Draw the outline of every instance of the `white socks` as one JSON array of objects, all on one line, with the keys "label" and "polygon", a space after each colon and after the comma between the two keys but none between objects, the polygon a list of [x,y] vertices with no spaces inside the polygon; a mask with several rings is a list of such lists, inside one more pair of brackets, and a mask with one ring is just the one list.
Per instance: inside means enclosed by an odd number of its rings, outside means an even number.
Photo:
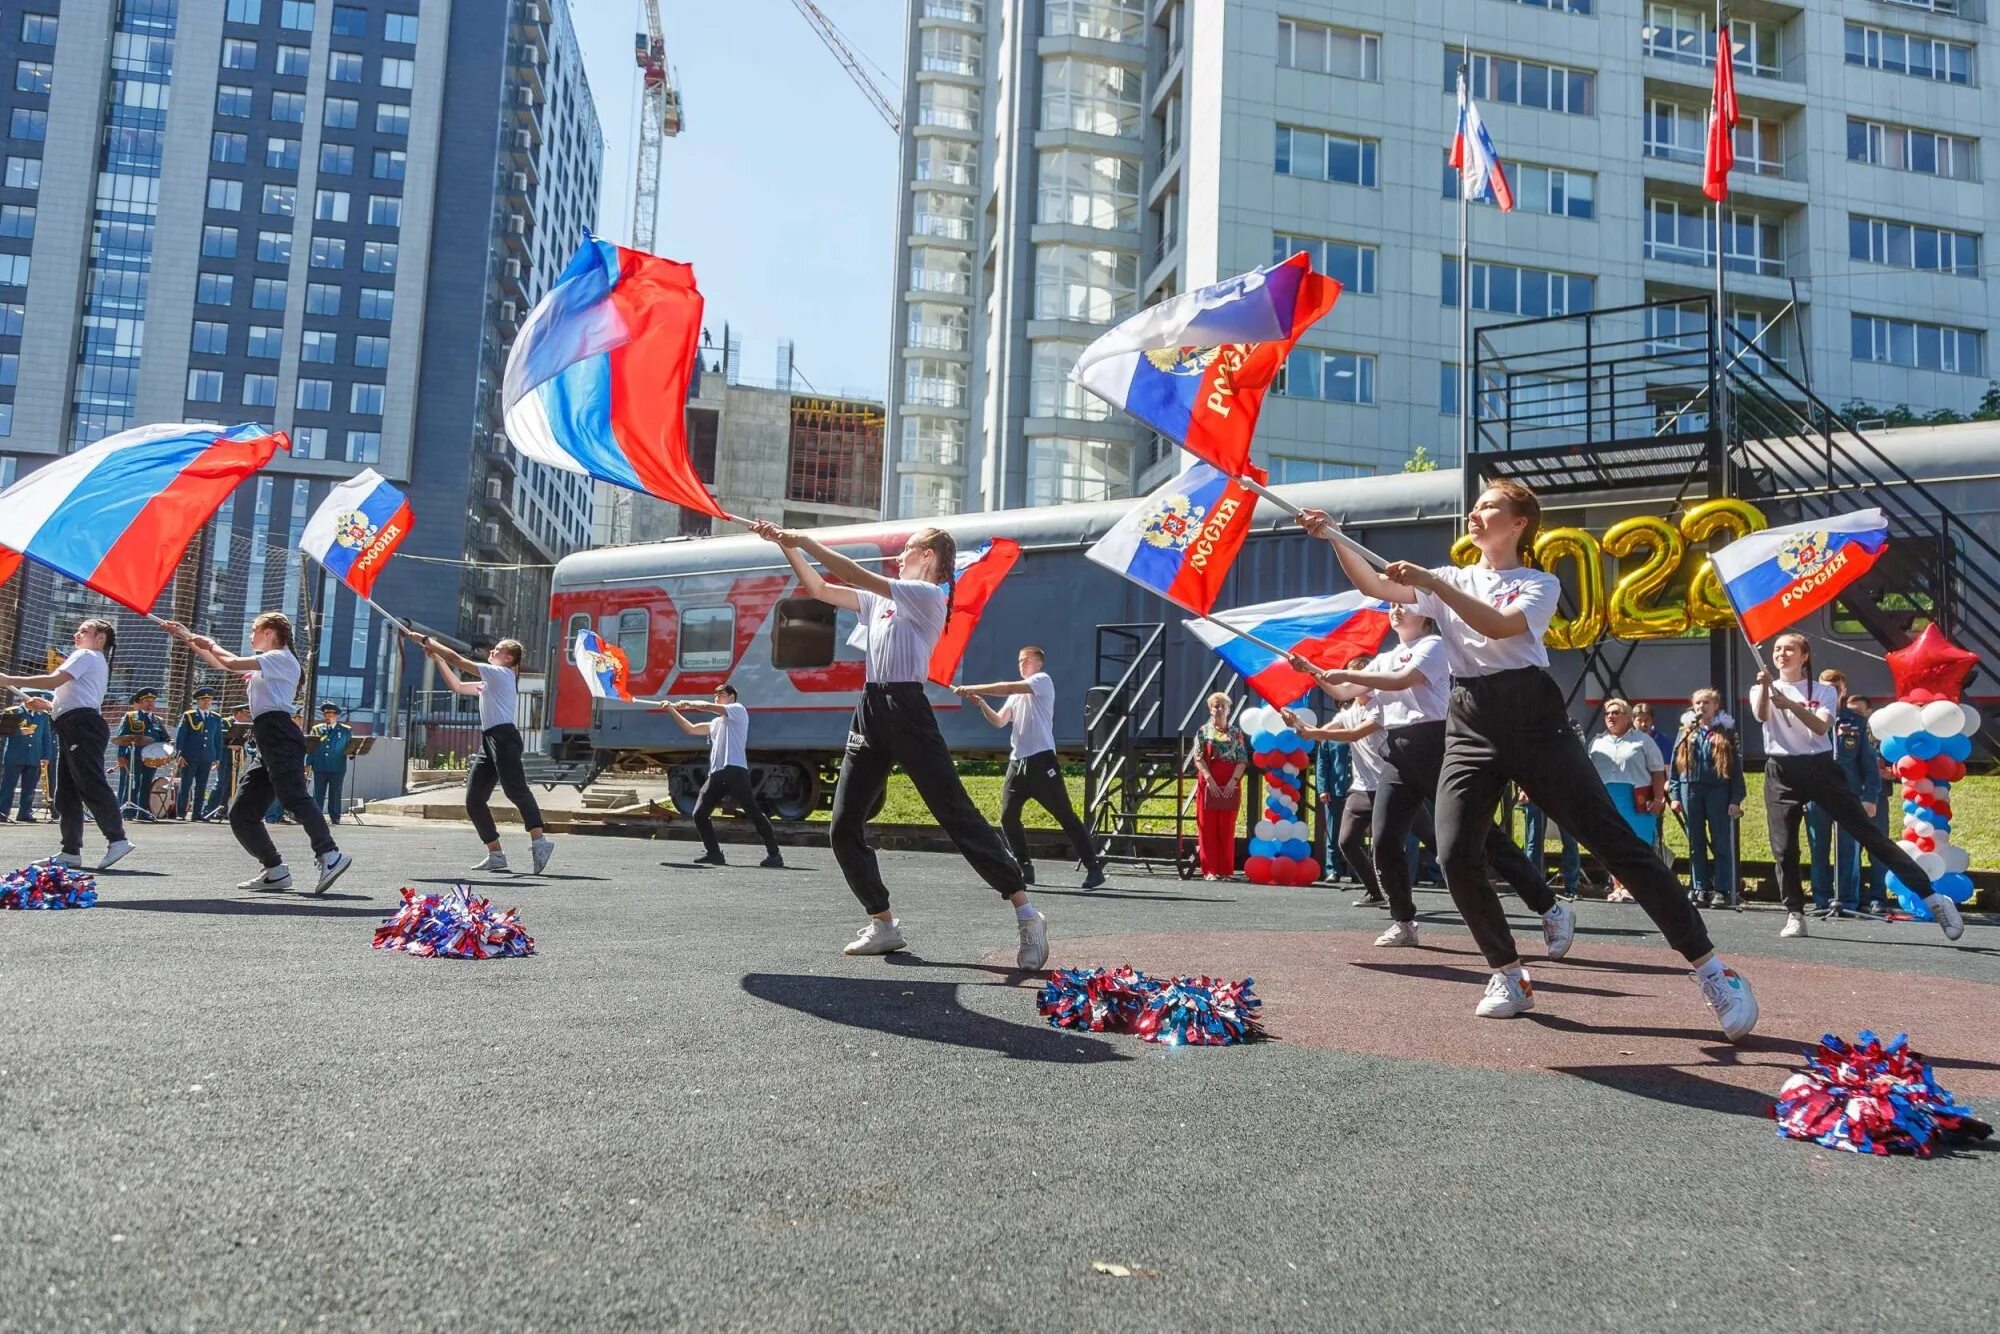
[{"label": "white socks", "polygon": [[1721,977],[1725,971],[1725,966],[1718,956],[1712,955],[1708,961],[1694,970],[1697,977],[1706,980],[1713,980]]},{"label": "white socks", "polygon": [[1038,915],[1037,909],[1029,902],[1025,902],[1017,908],[1017,918],[1021,920],[1031,919]]}]

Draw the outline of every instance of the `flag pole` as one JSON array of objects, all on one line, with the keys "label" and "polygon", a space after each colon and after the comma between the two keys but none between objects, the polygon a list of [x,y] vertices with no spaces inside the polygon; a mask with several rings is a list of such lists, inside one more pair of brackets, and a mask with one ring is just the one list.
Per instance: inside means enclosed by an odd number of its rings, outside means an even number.
[{"label": "flag pole", "polygon": [[308,553],[301,552],[326,572],[334,577],[336,581],[349,588],[360,600],[368,605],[387,622],[402,633],[409,634],[411,629],[404,621],[388,612],[371,598],[361,594],[322,562]]},{"label": "flag pole", "polygon": [[1289,662],[1295,651],[1282,648],[1209,614],[1201,613],[1198,618],[1219,627],[1235,636],[1275,654],[1281,659]]},{"label": "flag pole", "polygon": [[[1715,250],[1714,297],[1715,344],[1713,365],[1715,369],[1713,413],[1722,453],[1726,456],[1729,445],[1729,408],[1725,369],[1727,354],[1726,340],[1724,206],[1728,195],[1725,175],[1723,197],[1712,201]],[[1722,0],[1715,1],[1717,79],[1719,89],[1721,62],[1730,61],[1733,77],[1733,54],[1727,31],[1727,20]],[[1712,94],[1711,116],[1720,121],[1723,111],[1719,97]],[[1733,128],[1724,123],[1719,129],[1720,133],[1733,135]]]},{"label": "flag pole", "polygon": [[[1460,362],[1461,396],[1459,428],[1460,449],[1459,462],[1461,468],[1468,467],[1473,441],[1472,409],[1476,378],[1471,355],[1471,311],[1469,241],[1471,210],[1463,164],[1460,164],[1458,180],[1460,335]],[[1461,90],[1466,99],[1470,99],[1469,77],[1470,59],[1469,40],[1462,41],[1459,74]]]},{"label": "flag pole", "polygon": [[[1247,490],[1272,503],[1289,515],[1295,518],[1302,513],[1302,508],[1274,492],[1266,485],[1246,476],[1238,476],[1235,480]],[[1386,569],[1388,562],[1383,558],[1366,547],[1345,535],[1337,526],[1333,530],[1333,539],[1353,551],[1377,570]]]}]

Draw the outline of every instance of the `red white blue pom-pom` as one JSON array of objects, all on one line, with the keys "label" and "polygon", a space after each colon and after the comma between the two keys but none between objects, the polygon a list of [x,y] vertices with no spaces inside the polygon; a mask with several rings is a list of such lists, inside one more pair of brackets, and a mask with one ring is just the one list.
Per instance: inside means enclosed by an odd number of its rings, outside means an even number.
[{"label": "red white blue pom-pom", "polygon": [[475,896],[469,884],[459,884],[443,894],[421,894],[410,888],[402,889],[403,906],[376,929],[372,947],[424,957],[479,959],[528,956],[535,952],[534,942],[517,921],[515,909],[498,910],[484,897]]},{"label": "red white blue pom-pom", "polygon": [[57,863],[43,862],[6,874],[0,881],[0,910],[56,910],[94,907],[98,898],[94,877]]},{"label": "red white blue pom-pom", "polygon": [[1234,1045],[1264,1036],[1259,1017],[1261,1002],[1252,994],[1253,978],[1234,983],[1206,977],[1152,978],[1126,965],[1115,969],[1056,969],[1039,994],[1038,1008],[1052,1026],[1097,1032],[1122,1031],[1165,1045]]},{"label": "red white blue pom-pom", "polygon": [[1852,1045],[1829,1033],[1808,1056],[1808,1068],[1786,1080],[1773,1110],[1780,1136],[1807,1140],[1827,1148],[1879,1155],[1906,1153],[1928,1158],[1939,1144],[1987,1138],[1992,1128],[1938,1085],[1930,1067],[1908,1047],[1907,1034],[1899,1034],[1885,1046],[1872,1032],[1863,1030]]}]

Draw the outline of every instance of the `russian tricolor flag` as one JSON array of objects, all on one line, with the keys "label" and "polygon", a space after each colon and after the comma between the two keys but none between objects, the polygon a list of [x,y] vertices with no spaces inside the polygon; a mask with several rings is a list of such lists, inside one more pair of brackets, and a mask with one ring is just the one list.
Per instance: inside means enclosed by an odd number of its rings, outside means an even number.
[{"label": "russian tricolor flag", "polygon": [[48,463],[0,493],[0,546],[52,569],[143,615],[149,613],[196,533],[240,484],[291,443],[285,434],[260,425],[159,424],[127,430]]},{"label": "russian tricolor flag", "polygon": [[629,683],[629,662],[623,651],[614,645],[607,644],[597,632],[586,628],[579,631],[572,650],[572,659],[592,697],[615,699],[627,702],[632,700]]},{"label": "russian tricolor flag", "polygon": [[703,305],[691,266],[587,237],[565,271],[529,316],[510,351],[502,387],[506,429],[510,442],[530,459],[587,475],[717,517],[725,517],[692,465],[685,429],[685,405],[695,368]]},{"label": "russian tricolor flag", "polygon": [[1451,150],[1450,165],[1460,173],[1462,196],[1470,200],[1482,200],[1490,196],[1502,212],[1513,211],[1515,199],[1496,150],[1478,109],[1468,92],[1465,75],[1462,69],[1457,80],[1458,115],[1456,132]]},{"label": "russian tricolor flag", "polygon": [[1883,510],[1872,508],[1834,517],[1752,533],[1712,553],[1712,563],[1747,638],[1754,644],[1774,635],[1837,598],[1843,590],[1867,572],[1888,547],[1888,528]]},{"label": "russian tricolor flag", "polygon": [[364,599],[371,597],[372,586],[413,525],[412,511],[404,494],[371,469],[333,488],[306,525],[301,536],[301,549]]},{"label": "russian tricolor flag", "polygon": [[[1356,656],[1376,653],[1390,628],[1388,604],[1351,590],[1337,595],[1285,600],[1234,609],[1208,619],[1184,621],[1189,630],[1236,671],[1248,687],[1273,706],[1289,706],[1304,697],[1317,685],[1316,679],[1291,667],[1287,655],[1296,654],[1323,669],[1339,669]],[[1261,644],[1241,636],[1254,636]]]},{"label": "russian tricolor flag", "polygon": [[[985,609],[1003,581],[1021,559],[1021,547],[1016,539],[991,538],[969,555],[960,556],[955,565],[949,621],[934,648],[928,669],[928,679],[939,686],[949,686],[961,663],[971,637]],[[859,628],[865,645],[866,626]]]},{"label": "russian tricolor flag", "polygon": [[1232,476],[1244,472],[1261,403],[1298,337],[1332,309],[1342,288],[1338,281],[1312,271],[1309,256],[1302,252],[1277,265],[1169,299],[1122,322],[1084,349],[1071,373],[1072,380]]},{"label": "russian tricolor flag", "polygon": [[[1208,614],[1221,594],[1228,572],[1249,530],[1257,498],[1239,479],[1206,462],[1198,462],[1133,507],[1104,537],[1085,552],[1087,557],[1192,612]],[[1249,466],[1251,477],[1261,484],[1265,474]]]}]

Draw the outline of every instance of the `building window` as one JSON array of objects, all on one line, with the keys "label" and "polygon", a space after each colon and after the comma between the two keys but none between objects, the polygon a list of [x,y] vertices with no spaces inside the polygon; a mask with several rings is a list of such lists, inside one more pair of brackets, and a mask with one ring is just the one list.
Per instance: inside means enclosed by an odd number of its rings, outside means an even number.
[{"label": "building window", "polygon": [[1589,15],[1592,11],[1592,0],[1509,0],[1509,2],[1566,13],[1581,15]]},{"label": "building window", "polygon": [[305,116],[305,94],[293,92],[275,91],[271,94],[271,118],[274,122],[303,124]]},{"label": "building window", "polygon": [[378,133],[388,135],[407,136],[409,127],[409,107],[403,104],[379,103],[376,109],[376,129]]},{"label": "building window", "polygon": [[[1706,109],[1680,105],[1663,99],[1651,99],[1644,125],[1644,155],[1697,165],[1705,161]],[[1768,118],[1745,115],[1740,119],[1733,136],[1737,171],[1776,176],[1785,175],[1782,123]]]},{"label": "building window", "polygon": [[257,260],[261,263],[289,265],[293,250],[293,234],[288,231],[260,231],[258,238]]},{"label": "building window", "polygon": [[972,259],[968,252],[930,247],[912,247],[910,252],[911,262],[910,287],[912,291],[931,292],[962,296],[970,294]]},{"label": "building window", "polygon": [[1059,58],[1043,61],[1041,129],[1069,130],[1111,137],[1136,137],[1140,129],[1142,76],[1138,69],[1075,58]]},{"label": "building window", "polygon": [[316,364],[332,364],[336,362],[339,337],[336,333],[316,330],[302,331],[300,345],[300,362]]},{"label": "building window", "polygon": [[308,286],[305,310],[308,315],[337,316],[340,312],[342,288],[337,284],[313,283]]},{"label": "building window", "polygon": [[905,348],[963,353],[969,348],[969,313],[964,307],[925,302],[913,302],[908,305]]},{"label": "building window", "polygon": [[382,384],[356,383],[351,386],[350,395],[350,411],[355,414],[381,416],[384,408],[385,388]]},{"label": "building window", "polygon": [[275,136],[267,139],[266,162],[267,167],[285,171],[296,171],[300,164],[300,140]]},{"label": "building window", "polygon": [[[1716,58],[1716,30],[1712,8],[1657,3],[1648,5],[1641,38],[1648,56],[1712,68]],[[1775,25],[1734,18],[1729,23],[1734,67],[1740,72],[1775,78],[1780,73],[1779,30]]]},{"label": "building window", "polygon": [[46,62],[17,61],[15,91],[43,95],[49,94],[52,76],[52,66]]},{"label": "building window", "polygon": [[291,456],[296,459],[323,459],[327,457],[327,446],[328,432],[326,428],[317,426],[294,426],[289,433],[292,441]]},{"label": "building window", "polygon": [[406,153],[401,150],[390,150],[376,149],[372,156],[372,173],[375,178],[387,180],[404,180],[406,172]]},{"label": "building window", "polygon": [[227,22],[254,25],[261,23],[261,8],[262,0],[227,0],[225,15]]},{"label": "building window", "polygon": [[305,77],[309,74],[310,60],[310,48],[293,45],[279,45],[276,49],[275,72],[281,76]]},{"label": "building window", "polygon": [[366,241],[364,245],[362,266],[365,272],[392,274],[397,270],[398,246],[396,242]]},{"label": "building window", "polygon": [[355,337],[353,363],[356,367],[369,368],[386,368],[388,359],[389,338],[378,336],[365,335]]},{"label": "building window", "polygon": [[286,303],[287,280],[283,279],[261,277],[254,279],[252,309],[282,310]]},{"label": "building window", "polygon": [[244,164],[247,157],[247,135],[242,133],[218,132],[211,136],[211,161],[226,164]]},{"label": "building window", "polygon": [[203,227],[201,252],[204,257],[221,258],[234,257],[237,251],[238,229],[231,227],[208,225]]},{"label": "building window", "polygon": [[[1468,81],[1471,95],[1489,102],[1516,105],[1574,115],[1594,115],[1594,74],[1588,71],[1508,57],[1473,54]],[[1443,88],[1455,92],[1462,55],[1458,48],[1447,45],[1443,52]]]},{"label": "building window", "polygon": [[390,13],[385,15],[384,40],[392,43],[414,45],[417,40],[419,28],[419,16],[413,13],[407,14]]},{"label": "building window", "polygon": [[904,402],[914,405],[947,408],[962,408],[966,404],[968,368],[964,363],[928,357],[909,358],[905,363]]},{"label": "building window", "polygon": [[368,203],[368,225],[395,227],[400,226],[401,198],[394,196],[370,195]]},{"label": "building window", "polygon": [[[1531,268],[1475,262],[1471,265],[1472,309],[1494,313],[1536,317],[1583,313],[1593,308],[1594,281],[1592,277]],[[1459,263],[1455,256],[1443,256],[1442,261],[1442,305],[1449,307],[1459,306]]]},{"label": "building window", "polygon": [[352,129],[357,126],[359,115],[359,102],[353,99],[328,97],[324,104],[322,124],[325,128],[340,129]]},{"label": "building window", "polygon": [[916,160],[916,181],[933,182],[970,186],[976,182],[978,145],[966,142],[938,137],[926,137],[918,141]]},{"label": "building window", "polygon": [[[1038,173],[1038,222],[1132,232],[1139,227],[1140,169],[1137,161],[1112,155],[1068,149],[1040,153]],[[969,237],[971,200],[965,201]],[[950,201],[958,196],[940,196]]]},{"label": "building window", "polygon": [[258,407],[273,407],[276,403],[277,379],[275,375],[253,374],[244,376],[241,399],[242,405]]},{"label": "building window", "polygon": [[1058,244],[1036,246],[1035,318],[1108,323],[1129,312],[1137,301],[1138,256],[1128,252]]},{"label": "building window", "polygon": [[919,85],[918,124],[954,129],[976,133],[980,125],[980,99],[978,90],[963,85],[939,82],[928,82]]},{"label": "building window", "polygon": [[1374,188],[1377,184],[1377,141],[1279,125],[1276,130],[1275,170],[1280,174]]},{"label": "building window", "polygon": [[363,288],[360,294],[360,318],[369,320],[388,321],[393,317],[393,291],[389,289]]},{"label": "building window", "polygon": [[25,287],[29,280],[31,261],[29,255],[19,254],[0,254],[0,286],[17,287]]},{"label": "building window", "polygon": [[981,73],[983,61],[983,41],[978,34],[949,29],[926,27],[920,33],[920,67],[923,71],[938,72],[976,77]]},{"label": "building window", "polygon": [[296,384],[295,409],[302,411],[327,411],[331,409],[333,383],[327,380],[302,378]]},{"label": "building window", "polygon": [[1142,39],[1145,23],[1146,0],[1046,0],[1043,32],[1049,36],[1070,36],[1107,42],[1134,42]]},{"label": "building window", "polygon": [[297,190],[295,186],[268,184],[263,187],[261,210],[264,214],[289,217],[296,215]]},{"label": "building window", "polygon": [[1850,21],[1845,24],[1845,60],[1848,65],[1882,70],[1908,76],[1963,85],[1972,83],[1973,49],[1971,45],[1885,29]]},{"label": "building window", "polygon": [[350,5],[335,5],[332,12],[331,29],[332,35],[347,37],[365,37],[367,33],[367,14],[364,9]]},{"label": "building window", "polygon": [[1376,291],[1377,248],[1369,245],[1276,234],[1273,241],[1272,263],[1281,263],[1295,253],[1303,251],[1309,255],[1315,271],[1331,275],[1339,280],[1346,292],[1359,295],[1373,295]]},{"label": "building window", "polygon": [[1121,497],[1129,494],[1131,461],[1130,441],[1099,439],[1076,439],[1065,437],[1028,437],[1027,443],[1026,476],[1027,504],[1037,506],[1093,502]]},{"label": "building window", "polygon": [[1847,159],[1909,172],[1967,180],[1976,180],[1975,140],[1947,134],[1850,118],[1847,122]]},{"label": "building window", "polygon": [[1329,461],[1286,456],[1272,456],[1269,481],[1273,484],[1291,484],[1334,480],[1371,475],[1371,470],[1356,465]]},{"label": "building window", "polygon": [[249,328],[246,356],[256,359],[278,360],[282,357],[283,331],[279,326],[254,325]]},{"label": "building window", "polygon": [[1861,261],[1898,268],[1971,277],[1979,277],[1980,234],[1850,215],[1850,258]]},{"label": "building window", "polygon": [[414,60],[385,57],[380,61],[380,87],[406,90],[412,88],[414,79]]},{"label": "building window", "polygon": [[1070,381],[1069,375],[1085,344],[1073,341],[1035,341],[1030,346],[1029,417],[1098,421],[1111,419],[1114,413],[1109,404]]},{"label": "building window", "polygon": [[299,31],[311,31],[313,27],[315,5],[312,0],[282,0],[280,7],[279,22],[281,27]]},{"label": "building window", "polygon": [[0,303],[0,336],[18,336],[22,334],[25,318],[25,305],[21,303]]},{"label": "building window", "polygon": [[4,182],[8,189],[37,190],[41,181],[42,160],[38,158],[10,156],[6,160]]},{"label": "building window", "polygon": [[352,175],[354,169],[355,151],[352,145],[325,143],[320,147],[319,171],[324,174]]},{"label": "building window", "polygon": [[1851,318],[1854,359],[1909,368],[1977,376],[1984,374],[1983,336],[1979,331],[1854,314]]},{"label": "building window", "polygon": [[340,269],[344,267],[346,242],[344,238],[316,236],[310,242],[310,266],[316,269]]},{"label": "building window", "polygon": [[898,457],[902,463],[957,468],[962,467],[965,459],[966,423],[954,418],[912,414],[903,417],[901,425],[901,440]]},{"label": "building window", "polygon": [[232,275],[203,272],[198,275],[196,301],[201,304],[228,306],[232,301],[233,281]]},{"label": "building window", "polygon": [[221,117],[231,117],[246,118],[252,116],[252,90],[245,86],[223,84],[217,87],[216,114]]},{"label": "building window", "polygon": [[1368,81],[1378,80],[1380,39],[1377,35],[1289,19],[1280,19],[1278,27],[1278,62],[1280,66]]},{"label": "building window", "polygon": [[[1712,266],[1714,258],[1714,210],[1673,200],[1653,199],[1648,200],[1644,252],[1647,259],[1706,267]],[[1784,275],[1782,223],[1747,210],[1726,210],[1724,260],[1727,270],[1775,277]]]},{"label": "building window", "polygon": [[1281,372],[1275,386],[1276,392],[1287,397],[1315,399],[1371,406],[1375,401],[1375,359],[1371,356],[1295,347]]},{"label": "building window", "polygon": [[359,463],[375,463],[379,461],[381,438],[380,433],[375,431],[348,431],[346,438],[346,456],[348,461]]},{"label": "building window", "polygon": [[222,43],[221,52],[221,67],[226,69],[251,70],[256,68],[257,42],[249,40],[234,38],[225,38]]},{"label": "building window", "polygon": [[[1527,213],[1541,213],[1587,220],[1594,219],[1595,173],[1516,162],[1506,162],[1505,169],[1514,191],[1517,210]],[[1456,199],[1461,189],[1459,172],[1450,165],[1448,150],[1444,156],[1442,192],[1445,198]],[[1496,203],[1489,195],[1472,203],[1491,206]]]},{"label": "building window", "polygon": [[20,40],[24,44],[54,46],[58,29],[58,19],[56,15],[49,14],[27,13],[22,16]]},{"label": "building window", "polygon": [[189,371],[185,396],[188,401],[221,403],[223,392],[223,373],[218,370],[195,369]]},{"label": "building window", "polygon": [[328,78],[330,82],[359,83],[363,80],[363,58],[359,53],[339,51],[329,53]]},{"label": "building window", "polygon": [[41,141],[46,140],[47,113],[44,109],[14,108],[10,117],[10,138],[24,141]]},{"label": "building window", "polygon": [[314,218],[320,221],[347,222],[349,213],[350,195],[345,191],[320,190],[316,192]]},{"label": "building window", "polygon": [[227,355],[229,326],[225,322],[199,320],[194,323],[190,349],[192,353],[208,355]]}]

